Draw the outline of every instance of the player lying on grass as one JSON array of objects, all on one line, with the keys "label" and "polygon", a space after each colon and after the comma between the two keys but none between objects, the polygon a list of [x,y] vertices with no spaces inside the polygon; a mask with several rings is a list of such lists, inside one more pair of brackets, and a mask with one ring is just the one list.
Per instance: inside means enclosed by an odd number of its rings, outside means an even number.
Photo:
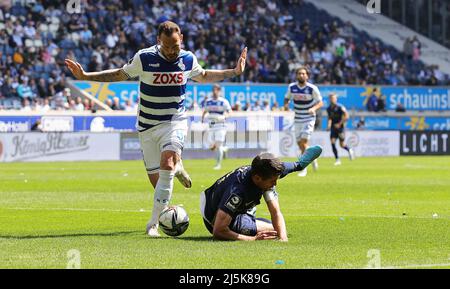
[{"label": "player lying on grass", "polygon": [[[307,148],[297,162],[282,162],[271,154],[267,153],[259,155],[253,159],[251,166],[243,166],[229,173],[215,182],[212,186],[201,193],[200,203],[201,211],[205,225],[215,239],[224,240],[244,240],[249,241],[278,239],[282,241],[288,241],[285,222],[278,203],[278,195],[275,189],[278,180],[293,172],[304,170],[312,162],[320,156],[322,149],[319,145]],[[256,207],[260,202],[261,197],[265,198],[271,217],[271,221],[255,217]]]}]

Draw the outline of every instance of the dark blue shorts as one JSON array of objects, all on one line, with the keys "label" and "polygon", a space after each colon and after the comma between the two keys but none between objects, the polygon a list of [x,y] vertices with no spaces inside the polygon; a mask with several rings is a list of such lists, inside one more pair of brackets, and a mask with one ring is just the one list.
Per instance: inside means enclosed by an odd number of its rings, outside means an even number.
[{"label": "dark blue shorts", "polygon": [[[256,219],[254,215],[245,213],[246,214],[241,214],[236,216],[231,222],[229,226],[229,227],[232,231],[237,233],[240,234],[250,236],[255,236],[257,233]],[[204,223],[208,230],[212,235],[213,232],[213,227],[205,220],[204,219]],[[258,220],[260,220],[271,223],[269,220],[262,219],[258,218]]]},{"label": "dark blue shorts", "polygon": [[346,140],[345,139],[345,132],[344,128],[337,129],[333,127],[332,127],[330,131],[330,138],[338,139],[342,141]]}]

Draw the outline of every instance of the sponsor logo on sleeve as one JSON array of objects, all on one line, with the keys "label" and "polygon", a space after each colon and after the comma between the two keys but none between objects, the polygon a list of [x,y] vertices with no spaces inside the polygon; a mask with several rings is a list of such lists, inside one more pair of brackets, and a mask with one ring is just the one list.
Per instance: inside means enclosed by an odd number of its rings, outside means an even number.
[{"label": "sponsor logo on sleeve", "polygon": [[239,207],[242,202],[242,198],[234,194],[232,194],[229,198],[225,204],[225,207],[229,209],[234,212],[235,211],[236,211],[238,207]]}]

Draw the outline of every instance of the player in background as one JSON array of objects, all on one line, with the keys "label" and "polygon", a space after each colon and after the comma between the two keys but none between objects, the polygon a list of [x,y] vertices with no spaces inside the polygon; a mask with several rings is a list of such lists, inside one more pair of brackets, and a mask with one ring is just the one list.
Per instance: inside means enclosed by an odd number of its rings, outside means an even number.
[{"label": "player in background", "polygon": [[[215,182],[212,186],[201,193],[200,200],[201,213],[206,227],[215,239],[226,240],[243,240],[248,241],[274,239],[278,239],[282,241],[288,241],[287,232],[284,218],[281,212],[275,187],[278,180],[293,172],[303,170],[314,160],[320,156],[323,149],[319,146],[312,146],[307,149],[297,162],[284,163],[270,153],[264,153],[255,157],[250,166],[243,166],[229,173]],[[271,216],[271,221],[255,217],[256,208],[263,196]]]},{"label": "player in background", "polygon": [[345,107],[337,102],[337,95],[334,93],[329,96],[330,101],[330,105],[327,109],[328,117],[328,121],[327,130],[330,130],[330,139],[332,148],[335,158],[335,166],[341,165],[341,162],[339,158],[338,153],[336,146],[336,140],[339,138],[340,146],[348,152],[350,160],[354,160],[354,153],[352,148],[348,147],[345,143],[345,124],[349,117],[348,113]]},{"label": "player in background", "polygon": [[212,169],[216,170],[220,170],[222,161],[224,157],[228,150],[228,148],[224,146],[227,131],[226,128],[226,118],[231,111],[231,106],[227,100],[221,96],[221,89],[220,85],[216,84],[213,87],[213,93],[212,98],[205,101],[204,106],[204,110],[202,116],[202,121],[203,123],[205,118],[207,119],[209,124],[208,137],[208,141],[210,145],[210,149],[216,152],[216,166]]},{"label": "player in background", "polygon": [[124,81],[132,78],[139,77],[140,96],[137,125],[144,161],[149,179],[155,190],[152,214],[151,218],[147,225],[147,234],[152,237],[159,237],[158,226],[158,220],[160,212],[167,207],[170,201],[173,189],[173,180],[176,176],[186,188],[192,187],[191,179],[182,166],[181,155],[187,130],[187,122],[184,105],[187,79],[192,79],[198,82],[216,82],[242,74],[245,68],[247,52],[246,46],[243,50],[234,69],[216,70],[204,70],[198,63],[196,56],[191,52],[182,49],[183,36],[179,27],[176,23],[169,21],[159,24],[157,36],[157,45],[139,51],[121,68],[97,72],[85,72],[80,64],[70,59],[66,59],[66,64],[74,76],[80,80],[107,82]]},{"label": "player in background", "polygon": [[[310,73],[307,67],[301,67],[296,70],[297,82],[289,84],[284,103],[285,110],[288,111],[290,102],[292,99],[294,103],[295,119],[295,134],[297,142],[302,154],[304,153],[309,146],[309,141],[313,132],[316,119],[316,113],[323,105],[322,97],[318,88],[318,87],[308,82]],[[306,168],[297,175],[303,177],[308,174]],[[313,163],[314,170],[318,170],[318,164],[316,159]]]}]

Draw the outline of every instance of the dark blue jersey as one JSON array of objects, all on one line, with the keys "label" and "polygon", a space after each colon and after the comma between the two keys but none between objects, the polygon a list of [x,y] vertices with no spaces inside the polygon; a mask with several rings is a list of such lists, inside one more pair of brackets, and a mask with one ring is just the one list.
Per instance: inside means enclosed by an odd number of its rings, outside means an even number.
[{"label": "dark blue jersey", "polygon": [[333,125],[341,122],[344,117],[345,113],[345,108],[344,106],[340,104],[335,104],[337,105],[330,105],[327,109],[327,111],[329,119],[331,119]]},{"label": "dark blue jersey", "polygon": [[237,215],[245,213],[253,208],[260,203],[261,197],[264,196],[266,201],[277,198],[277,194],[274,189],[269,191],[263,191],[254,184],[251,178],[251,166],[243,166],[229,173],[218,180],[210,187],[205,190],[206,204],[205,203],[204,217],[212,224],[214,223],[214,219],[218,210],[220,209],[227,213],[234,219]]}]

